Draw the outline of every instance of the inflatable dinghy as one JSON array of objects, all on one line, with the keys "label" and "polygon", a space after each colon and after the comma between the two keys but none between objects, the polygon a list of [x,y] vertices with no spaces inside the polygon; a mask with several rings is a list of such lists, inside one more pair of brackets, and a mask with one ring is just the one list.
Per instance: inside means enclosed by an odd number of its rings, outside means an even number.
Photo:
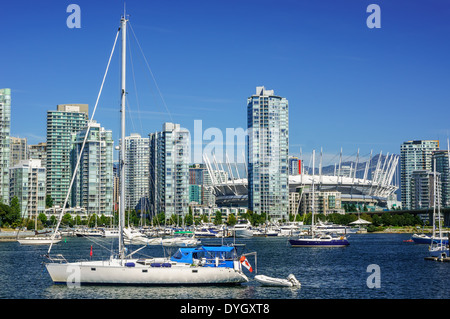
[{"label": "inflatable dinghy", "polygon": [[299,281],[297,280],[293,274],[290,274],[286,279],[269,277],[264,275],[258,275],[253,278],[260,283],[265,286],[288,287],[300,287],[301,285]]}]

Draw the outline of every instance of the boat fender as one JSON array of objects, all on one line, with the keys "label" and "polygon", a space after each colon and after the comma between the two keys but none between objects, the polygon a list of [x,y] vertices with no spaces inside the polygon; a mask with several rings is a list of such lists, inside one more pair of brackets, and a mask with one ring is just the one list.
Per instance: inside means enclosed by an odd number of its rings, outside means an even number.
[{"label": "boat fender", "polygon": [[151,263],[151,265],[149,266],[154,267],[161,267],[161,264],[159,263]]},{"label": "boat fender", "polygon": [[128,262],[124,264],[126,265],[124,266],[129,267],[135,267],[135,263],[131,262]]},{"label": "boat fender", "polygon": [[169,263],[165,263],[161,264],[161,267],[171,267],[171,264]]}]

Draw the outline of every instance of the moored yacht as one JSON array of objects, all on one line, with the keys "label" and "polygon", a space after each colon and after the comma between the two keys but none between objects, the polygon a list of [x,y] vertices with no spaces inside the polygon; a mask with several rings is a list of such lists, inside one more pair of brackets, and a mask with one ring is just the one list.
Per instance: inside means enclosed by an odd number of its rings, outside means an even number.
[{"label": "moored yacht", "polygon": [[245,222],[237,223],[232,229],[232,235],[236,237],[237,238],[248,238],[253,237],[253,232],[252,227],[249,221],[247,221]]},{"label": "moored yacht", "polygon": [[[132,256],[140,250],[137,250],[128,254],[124,244],[125,200],[120,200],[119,211],[119,246],[118,253],[114,254],[107,260],[68,262],[62,255],[50,256],[51,244],[46,257],[51,261],[45,264],[47,270],[54,283],[75,284],[143,285],[202,285],[239,284],[249,280],[242,270],[243,259],[238,257],[235,247],[222,246],[212,247],[203,246],[199,248],[181,248],[173,258],[136,258]],[[108,64],[107,71],[109,66],[120,31],[122,38],[121,103],[121,149],[125,149],[125,111],[126,91],[125,85],[126,67],[126,33],[128,21],[124,13],[120,24]],[[125,152],[120,152],[119,168],[120,172],[120,199],[125,198],[124,170],[126,165]],[[63,216],[64,208],[59,217],[56,229],[52,237],[54,238]],[[66,207],[69,194],[69,189],[65,202],[63,207]],[[82,153],[86,141],[85,137],[80,153]],[[76,169],[71,181],[72,185],[76,173]],[[81,160],[78,156],[76,168]],[[89,133],[89,124],[85,135]]]}]

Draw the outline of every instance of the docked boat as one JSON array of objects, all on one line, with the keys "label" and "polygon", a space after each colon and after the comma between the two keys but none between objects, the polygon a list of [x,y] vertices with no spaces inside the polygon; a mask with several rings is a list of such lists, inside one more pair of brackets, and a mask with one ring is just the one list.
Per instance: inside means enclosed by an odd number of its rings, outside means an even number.
[{"label": "docked boat", "polygon": [[286,278],[275,278],[263,275],[257,275],[254,277],[256,281],[260,283],[264,286],[279,287],[295,287],[299,288],[301,287],[301,283],[297,280],[293,274],[291,274]]},{"label": "docked boat", "polygon": [[198,227],[194,230],[194,233],[195,237],[200,238],[212,238],[221,237],[223,236],[223,232],[222,232],[213,225],[209,223],[202,223],[202,225]]},{"label": "docked boat", "polygon": [[74,279],[73,269],[77,268],[77,283],[84,284],[144,285],[228,285],[244,283],[249,281],[248,277],[242,272],[242,266],[237,257],[235,248],[227,246],[202,246],[197,248],[180,248],[171,258],[113,258],[103,261],[85,261],[70,263],[61,258],[59,262],[54,262],[46,264],[47,269],[54,283],[65,284]]},{"label": "docked boat", "polygon": [[173,237],[165,238],[162,239],[161,244],[162,246],[167,247],[195,247],[201,244],[201,241],[195,237],[193,232],[187,231],[177,231],[179,232],[175,232]]},{"label": "docked boat", "polygon": [[48,245],[52,243],[56,244],[57,243],[61,242],[62,238],[58,234],[58,236],[47,235],[45,236],[32,236],[18,239],[17,241],[22,245]]},{"label": "docked boat", "polygon": [[413,234],[411,238],[412,239],[414,243],[419,244],[431,244],[432,240],[431,236],[429,236],[425,234]]},{"label": "docked boat", "polygon": [[302,229],[302,225],[298,223],[291,222],[280,226],[279,231],[280,229],[279,236],[289,237],[301,235]]},{"label": "docked boat", "polygon": [[309,236],[307,235],[294,239],[290,239],[289,242],[292,247],[320,247],[324,248],[343,247],[348,246],[349,242],[345,236],[340,236],[336,237],[329,234],[314,234]]},{"label": "docked boat", "polygon": [[[50,245],[47,255],[49,262],[44,264],[53,282],[71,285],[98,284],[121,285],[204,285],[239,284],[249,281],[243,270],[241,265],[247,266],[238,255],[235,246],[216,246],[212,247],[204,246],[197,248],[179,248],[171,258],[136,258],[132,256],[145,246],[129,253],[124,244],[125,201],[121,200],[119,207],[119,239],[118,252],[112,254],[110,258],[106,260],[68,262],[65,257],[59,254],[55,256],[50,255],[52,245]],[[125,149],[125,117],[126,111],[125,107],[126,97],[125,79],[126,73],[126,44],[127,16],[123,14],[108,64],[107,71],[109,66],[119,33],[122,35],[121,105],[121,149]],[[125,166],[125,152],[121,152],[119,163],[120,177],[120,198],[124,198],[125,194],[124,172]],[[60,226],[64,210],[64,208],[59,217],[56,229]],[[81,149],[81,154],[85,144],[84,142]],[[78,156],[76,168],[80,160]],[[72,178],[72,183],[76,172],[76,170]],[[88,128],[86,134],[90,133]]]},{"label": "docked boat", "polygon": [[112,237],[119,237],[119,230],[116,228],[104,228],[102,229],[101,229],[103,233],[103,237],[111,238]]},{"label": "docked boat", "polygon": [[435,236],[431,236],[424,234],[413,234],[411,237],[414,243],[419,244],[424,244],[431,245],[432,243],[437,244],[437,243],[442,241],[444,243],[448,244],[448,237],[442,236],[443,237]]},{"label": "docked boat", "polygon": [[234,226],[232,230],[232,234],[237,238],[249,238],[253,237],[253,230],[251,225],[249,221],[245,221],[247,222],[242,222],[235,225]]},{"label": "docked boat", "polygon": [[329,233],[341,234],[343,235],[352,233],[356,233],[357,229],[353,228],[349,226],[342,225],[338,225],[331,223],[326,223],[319,221],[315,228],[316,232]]},{"label": "docked boat", "polygon": [[103,237],[104,235],[103,231],[99,229],[96,229],[87,228],[83,229],[80,229],[75,231],[75,235],[78,237]]}]

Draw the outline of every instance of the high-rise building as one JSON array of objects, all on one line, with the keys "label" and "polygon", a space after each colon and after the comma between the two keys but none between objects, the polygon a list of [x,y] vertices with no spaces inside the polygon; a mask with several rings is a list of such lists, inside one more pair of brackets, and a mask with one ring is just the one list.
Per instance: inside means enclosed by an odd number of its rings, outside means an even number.
[{"label": "high-rise building", "polygon": [[434,172],[427,170],[413,170],[411,177],[410,185],[411,197],[411,209],[425,209],[433,207],[438,205],[438,198],[434,196],[437,196],[441,193],[441,189],[440,174],[438,173],[434,174]]},{"label": "high-rise building", "polygon": [[73,148],[72,153],[72,167],[75,168],[78,157],[81,156],[75,179],[72,188],[72,207],[80,207],[85,208],[87,213],[100,215],[111,216],[114,210],[113,203],[113,188],[114,184],[113,171],[113,148],[112,131],[106,130],[98,123],[94,121],[90,125],[89,133],[82,153],[81,150],[86,133],[87,127],[76,133],[72,133]]},{"label": "high-rise building", "polygon": [[301,160],[296,157],[289,157],[289,175],[297,175],[301,174]]},{"label": "high-rise building", "polygon": [[72,133],[76,133],[86,127],[88,119],[88,104],[63,104],[57,106],[57,110],[47,112],[47,156],[46,171],[47,177],[46,181],[47,185],[47,195],[51,196],[54,205],[63,206],[69,188],[72,175],[71,157],[72,143]]},{"label": "high-rise building", "polygon": [[42,167],[46,167],[47,151],[47,144],[46,142],[42,142],[35,145],[28,145],[28,154],[30,159],[37,159],[41,160],[41,163]]},{"label": "high-rise building", "polygon": [[125,206],[126,210],[135,210],[148,211],[149,181],[148,183],[149,173],[149,138],[142,137],[138,134],[134,133],[129,136],[125,137]]},{"label": "high-rise building", "polygon": [[440,195],[440,203],[441,207],[450,207],[450,178],[449,155],[449,150],[440,150],[433,152],[432,159],[433,157],[433,165],[432,169],[434,172],[434,159],[436,163],[436,172],[439,173],[440,179],[441,188]]},{"label": "high-rise building", "polygon": [[29,156],[28,155],[28,151],[27,140],[26,138],[10,137],[10,166],[13,166],[17,164],[21,161],[27,160]]},{"label": "high-rise building", "polygon": [[21,161],[10,169],[10,199],[17,196],[22,218],[33,218],[41,213],[45,213],[45,181],[46,177],[45,168],[41,166],[41,160],[32,159]]},{"label": "high-rise building", "polygon": [[[189,173],[190,203],[195,202],[200,205],[208,207],[213,207],[215,203],[215,197],[211,190],[212,182],[207,169],[204,164],[193,164],[189,169]],[[195,196],[199,196],[198,198]]]},{"label": "high-rise building", "polygon": [[248,183],[249,189],[248,196],[249,209],[256,213],[268,213],[272,219],[288,219],[289,201],[288,172],[288,132],[289,128],[288,115],[288,99],[275,95],[273,90],[267,90],[263,87],[256,87],[256,93],[247,99],[247,108],[248,130],[247,144],[248,168]]},{"label": "high-rise building", "polygon": [[180,128],[180,124],[168,123],[164,123],[162,131],[149,134],[150,142],[150,200],[151,212],[154,214],[165,213],[166,218],[170,218],[173,215],[184,216],[188,213],[189,195],[189,164],[190,160],[189,147],[190,143],[188,130]]},{"label": "high-rise building", "polygon": [[400,161],[401,183],[401,195],[402,207],[405,209],[411,209],[412,207],[411,199],[412,195],[411,190],[411,177],[414,170],[425,170],[432,171],[432,155],[434,151],[439,150],[439,140],[415,140],[413,141],[407,141],[402,144],[400,150]]},{"label": "high-rise building", "polygon": [[11,104],[11,89],[7,88],[3,89],[0,89],[0,202],[8,204],[9,202],[9,178],[10,144],[10,126]]}]

